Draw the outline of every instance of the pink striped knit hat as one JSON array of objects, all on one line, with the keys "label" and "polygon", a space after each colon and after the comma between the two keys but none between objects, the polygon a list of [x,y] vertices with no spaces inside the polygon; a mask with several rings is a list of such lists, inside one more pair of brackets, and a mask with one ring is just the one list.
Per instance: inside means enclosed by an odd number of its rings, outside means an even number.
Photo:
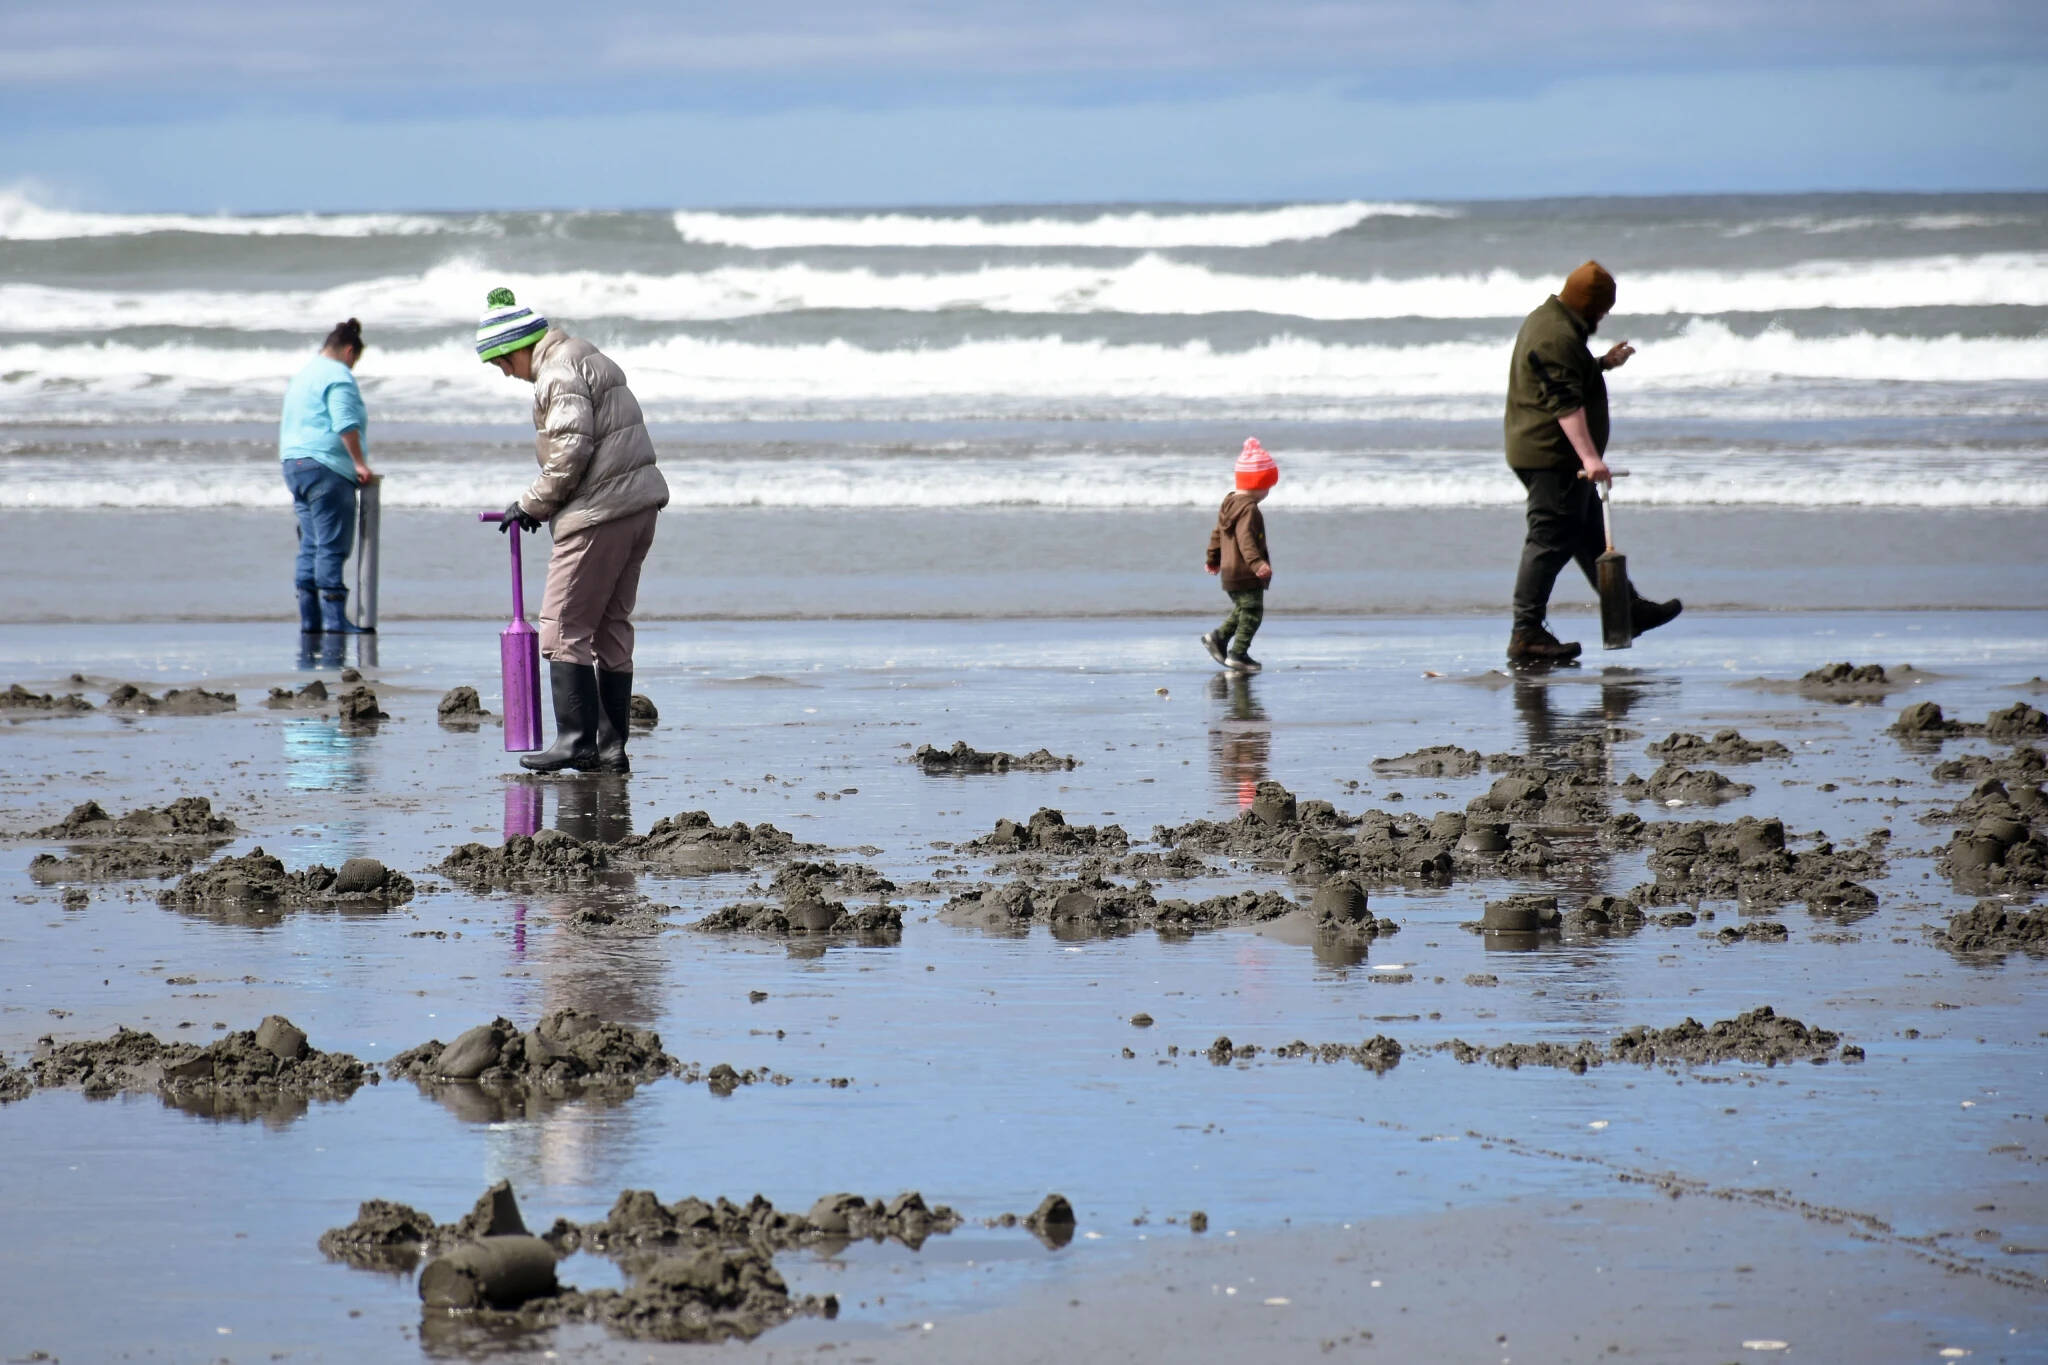
[{"label": "pink striped knit hat", "polygon": [[1237,490],[1248,491],[1269,488],[1277,484],[1279,473],[1276,462],[1256,438],[1247,438],[1235,465],[1235,479]]}]

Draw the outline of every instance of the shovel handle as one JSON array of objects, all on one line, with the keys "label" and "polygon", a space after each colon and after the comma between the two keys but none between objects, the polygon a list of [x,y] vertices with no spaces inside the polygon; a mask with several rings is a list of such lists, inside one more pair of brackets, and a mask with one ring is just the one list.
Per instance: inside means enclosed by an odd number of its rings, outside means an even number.
[{"label": "shovel handle", "polygon": [[[520,532],[507,537],[510,541],[510,558],[514,620],[523,620],[523,578],[520,549]],[[504,523],[508,515],[502,511],[478,513],[478,521],[485,523]]]},{"label": "shovel handle", "polygon": [[[1610,468],[1608,472],[1611,478],[1629,477],[1631,471],[1624,469]],[[1582,467],[1577,473],[1578,479],[1585,479],[1589,477],[1586,471]]]}]

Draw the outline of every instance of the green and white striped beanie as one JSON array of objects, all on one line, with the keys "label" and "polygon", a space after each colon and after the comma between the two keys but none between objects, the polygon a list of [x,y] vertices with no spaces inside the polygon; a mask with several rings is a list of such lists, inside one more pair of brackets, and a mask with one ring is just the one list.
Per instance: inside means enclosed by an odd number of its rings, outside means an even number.
[{"label": "green and white striped beanie", "polygon": [[491,290],[487,298],[487,309],[477,329],[476,346],[480,360],[486,362],[537,343],[549,327],[547,320],[528,307],[518,305],[511,290],[501,287]]}]

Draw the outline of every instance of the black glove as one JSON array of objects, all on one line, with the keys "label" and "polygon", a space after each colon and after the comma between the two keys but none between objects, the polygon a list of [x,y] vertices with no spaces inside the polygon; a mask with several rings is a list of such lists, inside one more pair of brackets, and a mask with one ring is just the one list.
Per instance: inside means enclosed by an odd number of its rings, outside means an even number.
[{"label": "black glove", "polygon": [[509,532],[515,524],[523,531],[531,533],[537,531],[541,524],[540,520],[527,513],[520,502],[516,500],[505,510],[500,526],[501,533]]}]

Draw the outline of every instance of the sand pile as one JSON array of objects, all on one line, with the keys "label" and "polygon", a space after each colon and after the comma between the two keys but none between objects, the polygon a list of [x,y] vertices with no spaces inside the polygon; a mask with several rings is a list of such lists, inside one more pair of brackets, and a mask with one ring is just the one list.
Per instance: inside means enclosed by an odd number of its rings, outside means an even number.
[{"label": "sand pile", "polygon": [[1755,791],[1754,786],[1735,782],[1712,769],[1692,769],[1675,762],[1665,762],[1647,781],[1632,773],[1619,787],[1626,799],[1695,804],[1712,804],[1749,795]]},{"label": "sand pile", "polygon": [[617,860],[676,875],[697,875],[739,871],[799,854],[823,852],[814,845],[801,844],[770,823],[752,825],[737,821],[728,827],[714,824],[707,812],[688,811],[659,820],[645,835],[629,835],[610,847]]},{"label": "sand pile", "polygon": [[363,1084],[378,1081],[373,1071],[350,1054],[321,1052],[309,1044],[305,1033],[280,1016],[271,1015],[255,1029],[230,1033],[203,1047],[193,1044],[161,1041],[152,1034],[121,1028],[109,1039],[58,1044],[45,1039],[25,1069],[39,1088],[78,1088],[93,1096],[141,1090],[180,1100],[229,1100],[241,1097],[264,1099],[290,1095],[343,1100]]},{"label": "sand pile", "polygon": [[457,847],[435,867],[452,881],[471,890],[558,888],[594,879],[612,864],[609,845],[586,843],[560,831],[548,829],[531,836],[514,835],[498,848],[472,842]]},{"label": "sand pile", "polygon": [[1970,909],[1951,918],[1945,930],[1936,931],[1936,941],[1956,955],[1995,955],[2001,957],[2015,951],[2038,956],[2048,955],[2048,908],[2038,907],[2030,909],[1985,898]]},{"label": "sand pile", "polygon": [[1012,771],[1051,771],[1070,770],[1080,765],[1071,755],[1058,756],[1043,748],[1021,756],[1002,751],[985,752],[974,749],[962,741],[957,741],[948,749],[939,749],[927,744],[919,747],[910,759],[928,774],[963,774],[1002,773]]},{"label": "sand pile", "polygon": [[[1840,1036],[1828,1030],[1810,1027],[1798,1020],[1780,1017],[1767,1005],[1707,1027],[1688,1017],[1676,1027],[1660,1030],[1639,1026],[1623,1031],[1604,1046],[1586,1039],[1571,1045],[1549,1042],[1477,1046],[1455,1039],[1430,1050],[1445,1052],[1464,1065],[1485,1062],[1512,1070],[1527,1066],[1557,1068],[1580,1074],[1609,1062],[1645,1065],[1705,1065],[1731,1060],[1774,1066],[1780,1062],[1826,1058],[1840,1046]],[[1842,1060],[1862,1060],[1862,1049],[1850,1046],[1839,1048]]]},{"label": "sand pile", "polygon": [[468,1030],[446,1045],[436,1039],[399,1053],[386,1064],[387,1075],[427,1084],[442,1082],[473,1082],[491,1092],[531,1091],[562,1097],[590,1089],[623,1091],[678,1072],[677,1060],[662,1051],[658,1034],[613,1023],[581,1010],[566,1007],[550,1012],[526,1032],[502,1017]]},{"label": "sand pile", "polygon": [[319,905],[390,906],[410,900],[416,889],[411,879],[371,857],[350,858],[337,870],[318,863],[298,872],[289,871],[282,862],[259,847],[240,857],[226,858],[185,875],[174,888],[158,893],[162,904],[183,908],[204,908],[211,905],[256,904],[287,907]]},{"label": "sand pile", "polygon": [[13,712],[40,712],[81,713],[95,710],[93,705],[77,692],[59,695],[35,693],[15,682],[4,692],[0,692],[0,711]]},{"label": "sand pile", "polygon": [[1774,740],[1753,741],[1745,739],[1736,729],[1722,729],[1709,739],[1691,732],[1672,732],[1665,740],[1646,745],[1645,753],[1676,763],[1699,763],[1714,762],[1740,764],[1790,757],[1791,751],[1781,742]]}]

